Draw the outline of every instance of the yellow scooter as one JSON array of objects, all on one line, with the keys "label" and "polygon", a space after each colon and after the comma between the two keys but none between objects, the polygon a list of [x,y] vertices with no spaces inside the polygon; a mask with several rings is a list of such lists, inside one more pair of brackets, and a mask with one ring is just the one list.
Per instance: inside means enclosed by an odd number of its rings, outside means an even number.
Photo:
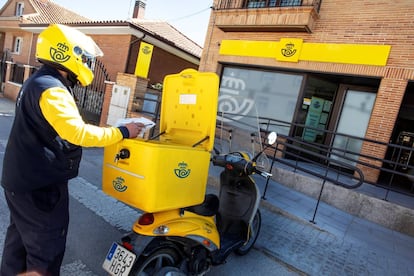
[{"label": "yellow scooter", "polygon": [[[158,139],[126,139],[115,145],[104,148],[103,191],[125,203],[144,211],[132,227],[132,232],[123,237],[120,242],[113,243],[103,263],[103,268],[111,275],[203,275],[214,265],[222,264],[232,252],[242,255],[247,254],[254,244],[260,231],[261,217],[258,208],[260,200],[259,190],[251,175],[256,173],[266,177],[271,176],[256,166],[264,150],[252,157],[244,151],[234,150],[229,146],[228,154],[210,156],[214,143],[216,124],[218,79],[215,74],[194,72],[194,70],[185,70],[179,74],[165,77],[162,106]],[[222,167],[218,196],[213,194],[205,195],[210,159],[215,166]],[[268,138],[269,145],[275,142],[277,134],[271,133]],[[253,131],[260,130],[256,124]]]},{"label": "yellow scooter", "polygon": [[[260,156],[261,152],[251,159],[247,152],[237,151],[222,155],[213,156],[212,161],[213,165],[224,168],[220,175],[220,186],[218,196],[211,194],[205,195],[205,201],[199,205],[152,213],[143,213],[133,226],[133,231],[122,238],[121,244],[117,246],[127,249],[119,252],[119,258],[125,265],[133,259],[128,254],[136,256],[131,264],[131,270],[128,274],[116,273],[112,275],[202,275],[209,271],[210,267],[225,263],[227,257],[233,252],[239,255],[246,255],[254,244],[259,234],[261,223],[261,216],[258,208],[260,201],[260,194],[257,186],[251,175],[256,173],[269,178],[269,173],[259,170],[256,166],[256,159]],[[276,139],[275,133],[270,133],[269,143],[273,144]]]}]

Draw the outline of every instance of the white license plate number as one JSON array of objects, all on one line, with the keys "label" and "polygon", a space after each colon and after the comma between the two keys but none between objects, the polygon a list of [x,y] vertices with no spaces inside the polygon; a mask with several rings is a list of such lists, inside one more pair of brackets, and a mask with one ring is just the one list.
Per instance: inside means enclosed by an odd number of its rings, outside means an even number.
[{"label": "white license plate number", "polygon": [[103,269],[113,276],[127,276],[129,273],[136,259],[136,255],[123,247],[117,243],[113,243],[102,265]]}]

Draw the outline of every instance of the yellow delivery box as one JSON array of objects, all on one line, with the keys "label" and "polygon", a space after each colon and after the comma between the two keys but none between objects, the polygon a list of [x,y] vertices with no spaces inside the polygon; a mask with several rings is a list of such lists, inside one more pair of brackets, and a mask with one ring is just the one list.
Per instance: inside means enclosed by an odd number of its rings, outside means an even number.
[{"label": "yellow delivery box", "polygon": [[[127,139],[113,146],[106,148],[104,154],[103,191],[127,204],[148,212],[153,212],[194,205],[203,201],[207,181],[210,153],[206,150],[179,145],[172,145],[162,142],[149,142],[132,139]],[[115,160],[122,154],[129,154],[129,158]]]},{"label": "yellow delivery box", "polygon": [[109,146],[104,149],[103,180],[103,191],[113,197],[132,206],[147,212],[154,212],[184,207],[198,204],[203,201],[207,182],[210,159],[210,152],[213,148],[214,142],[218,95],[218,77],[215,73],[203,72],[198,72],[192,69],[188,69],[176,74],[166,76],[164,80],[162,98],[160,120],[160,133],[148,139],[125,139],[114,145]]}]

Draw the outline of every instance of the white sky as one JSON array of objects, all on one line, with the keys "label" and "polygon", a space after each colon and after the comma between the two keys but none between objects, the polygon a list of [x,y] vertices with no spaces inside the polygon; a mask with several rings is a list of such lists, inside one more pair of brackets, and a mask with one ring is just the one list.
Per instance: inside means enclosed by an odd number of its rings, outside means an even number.
[{"label": "white sky", "polygon": [[[211,10],[210,8],[213,4],[213,0],[146,0],[146,4],[145,19],[157,19],[169,22],[173,26],[202,47],[204,42]],[[96,20],[125,20],[132,17],[132,11],[136,0],[53,0],[54,2],[83,16]],[[0,8],[8,1],[6,0],[0,0]]]}]

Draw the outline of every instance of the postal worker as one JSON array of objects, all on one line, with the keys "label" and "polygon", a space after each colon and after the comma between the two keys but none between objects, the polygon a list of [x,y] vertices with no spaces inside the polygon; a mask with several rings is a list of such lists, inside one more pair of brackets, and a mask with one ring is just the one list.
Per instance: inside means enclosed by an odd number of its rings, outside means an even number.
[{"label": "postal worker", "polygon": [[82,153],[82,147],[103,147],[118,142],[124,138],[135,138],[143,128],[143,124],[131,123],[118,127],[101,127],[85,123],[78,110],[71,90],[76,83],[85,86],[90,85],[95,75],[89,66],[95,58],[103,55],[102,51],[90,37],[71,27],[58,24],[52,24],[39,34],[36,49],[36,58],[43,65],[22,86],[16,101],[15,116],[4,157],[1,183],[4,189],[5,196],[10,212],[10,220],[5,239],[0,272],[1,276],[14,276],[21,273],[38,273],[35,275],[59,275],[61,265],[65,250],[69,219],[68,196],[68,180],[77,176]]}]

